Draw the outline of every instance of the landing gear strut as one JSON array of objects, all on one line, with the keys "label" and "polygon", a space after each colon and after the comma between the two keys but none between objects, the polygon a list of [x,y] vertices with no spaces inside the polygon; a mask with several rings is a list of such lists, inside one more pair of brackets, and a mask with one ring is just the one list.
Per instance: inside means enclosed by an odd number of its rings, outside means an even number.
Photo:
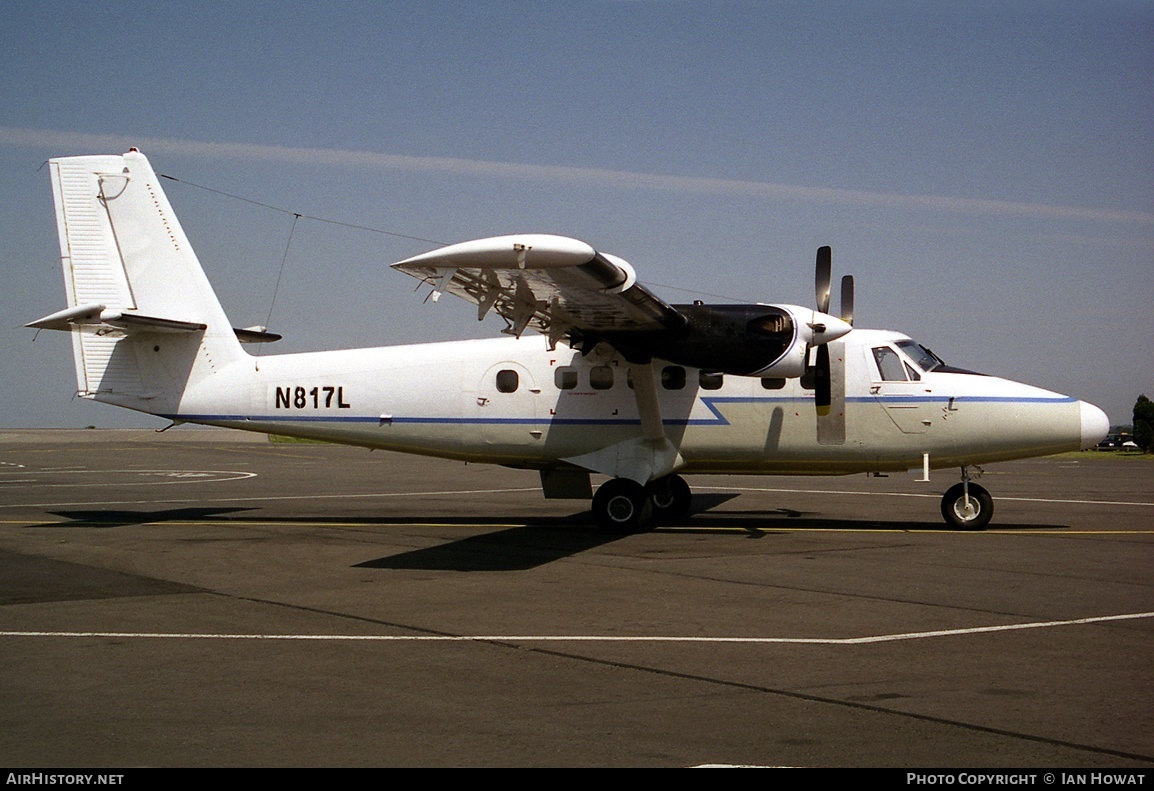
[{"label": "landing gear strut", "polygon": [[599,526],[612,532],[629,533],[648,529],[653,523],[664,524],[677,523],[689,513],[692,497],[688,484],[679,475],[670,475],[643,486],[627,478],[612,479],[601,485],[592,499],[593,515]]},{"label": "landing gear strut", "polygon": [[973,530],[983,529],[990,521],[993,513],[993,499],[985,488],[975,483],[971,483],[967,468],[962,466],[962,482],[951,487],[944,495],[941,502],[941,512],[947,524],[956,529]]}]

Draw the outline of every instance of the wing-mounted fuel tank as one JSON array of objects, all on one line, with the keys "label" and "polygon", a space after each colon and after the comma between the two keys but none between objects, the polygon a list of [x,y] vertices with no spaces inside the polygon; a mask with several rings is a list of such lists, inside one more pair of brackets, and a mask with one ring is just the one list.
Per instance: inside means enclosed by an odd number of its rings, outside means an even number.
[{"label": "wing-mounted fuel tank", "polygon": [[600,336],[628,358],[640,361],[655,357],[681,365],[735,375],[757,375],[796,378],[805,374],[808,349],[840,338],[852,329],[851,325],[834,316],[796,305],[708,305],[696,303],[673,307],[688,320],[680,329],[639,332],[607,332]]}]

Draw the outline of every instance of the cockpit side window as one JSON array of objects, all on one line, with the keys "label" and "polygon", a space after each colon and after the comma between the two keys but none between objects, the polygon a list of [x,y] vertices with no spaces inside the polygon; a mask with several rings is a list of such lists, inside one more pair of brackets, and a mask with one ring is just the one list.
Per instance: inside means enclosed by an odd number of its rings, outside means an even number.
[{"label": "cockpit side window", "polygon": [[944,365],[943,361],[935,355],[932,351],[921,345],[911,340],[900,340],[896,344],[922,371],[929,372],[940,366]]},{"label": "cockpit side window", "polygon": [[882,381],[907,381],[905,365],[895,350],[887,346],[876,347],[872,350]]}]

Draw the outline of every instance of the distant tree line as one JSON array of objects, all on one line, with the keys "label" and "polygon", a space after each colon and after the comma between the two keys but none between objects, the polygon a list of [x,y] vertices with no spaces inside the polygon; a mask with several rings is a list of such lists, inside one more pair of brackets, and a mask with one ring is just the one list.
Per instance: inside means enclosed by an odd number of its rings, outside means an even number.
[{"label": "distant tree line", "polygon": [[1143,393],[1138,398],[1133,410],[1133,430],[1134,442],[1146,453],[1151,452],[1151,445],[1154,440],[1154,402]]}]

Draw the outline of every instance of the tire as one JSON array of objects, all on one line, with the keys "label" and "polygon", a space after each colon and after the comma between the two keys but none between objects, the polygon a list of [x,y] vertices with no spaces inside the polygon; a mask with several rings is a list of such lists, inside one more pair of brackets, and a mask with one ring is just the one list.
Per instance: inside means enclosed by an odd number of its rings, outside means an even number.
[{"label": "tire", "polygon": [[595,520],[601,528],[614,533],[632,533],[649,528],[652,512],[652,504],[645,487],[629,479],[617,478],[606,482],[599,487],[592,500],[592,509]]},{"label": "tire", "polygon": [[993,514],[993,500],[988,491],[977,484],[969,483],[969,497],[972,511],[967,513],[965,507],[965,494],[964,485],[960,483],[948,489],[941,501],[941,513],[947,524],[955,529],[968,530],[981,530],[989,523]]},{"label": "tire", "polygon": [[689,486],[680,475],[670,475],[650,483],[646,488],[653,510],[653,521],[658,524],[676,524],[685,519],[689,513],[692,502],[692,494]]}]

